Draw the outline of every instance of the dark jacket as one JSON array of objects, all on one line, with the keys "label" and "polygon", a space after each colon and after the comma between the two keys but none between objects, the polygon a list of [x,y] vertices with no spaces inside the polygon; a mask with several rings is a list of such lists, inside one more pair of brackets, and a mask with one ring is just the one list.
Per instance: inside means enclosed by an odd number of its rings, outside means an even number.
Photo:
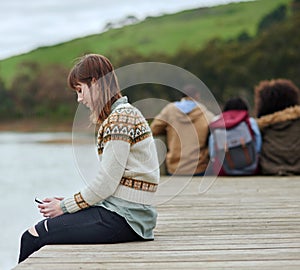
[{"label": "dark jacket", "polygon": [[273,175],[300,175],[300,106],[295,106],[267,115],[263,116],[257,120],[262,136],[262,147],[260,161],[261,172],[264,174]]}]

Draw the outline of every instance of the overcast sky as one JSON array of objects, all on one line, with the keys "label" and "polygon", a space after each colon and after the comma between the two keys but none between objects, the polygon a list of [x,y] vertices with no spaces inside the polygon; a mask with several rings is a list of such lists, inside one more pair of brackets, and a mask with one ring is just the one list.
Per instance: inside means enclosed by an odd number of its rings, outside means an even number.
[{"label": "overcast sky", "polygon": [[154,0],[75,0],[1,0],[0,5],[0,59],[26,52],[41,46],[52,45],[75,38],[87,35],[101,32],[108,22],[115,22],[129,15],[133,15],[141,20],[148,16],[154,16],[169,13],[173,13],[181,10],[199,7],[217,5],[232,2],[239,2],[242,0]]}]

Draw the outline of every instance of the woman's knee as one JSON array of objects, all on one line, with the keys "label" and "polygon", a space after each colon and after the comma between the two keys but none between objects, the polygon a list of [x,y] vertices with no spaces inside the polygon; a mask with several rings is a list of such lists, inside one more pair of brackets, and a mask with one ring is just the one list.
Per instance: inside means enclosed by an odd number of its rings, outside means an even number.
[{"label": "woman's knee", "polygon": [[32,250],[36,249],[39,244],[39,235],[35,228],[35,225],[24,232],[21,237],[21,248],[26,249],[30,249],[28,250],[34,249]]},{"label": "woman's knee", "polygon": [[33,227],[29,229],[22,234],[21,241],[21,245],[34,245],[34,244],[39,237],[39,236],[34,227]]},{"label": "woman's knee", "polygon": [[20,252],[19,259],[19,263],[26,259],[29,256],[34,252],[39,249],[39,236],[35,236],[27,230],[23,233],[23,234],[21,238]]},{"label": "woman's knee", "polygon": [[23,261],[34,252],[41,248],[45,243],[44,239],[45,233],[46,232],[48,232],[48,219],[41,221],[36,225],[30,228],[24,232],[21,238],[20,252],[19,259],[19,263]]},{"label": "woman's knee", "polygon": [[30,228],[29,227],[28,232],[32,235],[38,237],[39,236],[37,231],[36,230],[35,226],[34,226]]}]

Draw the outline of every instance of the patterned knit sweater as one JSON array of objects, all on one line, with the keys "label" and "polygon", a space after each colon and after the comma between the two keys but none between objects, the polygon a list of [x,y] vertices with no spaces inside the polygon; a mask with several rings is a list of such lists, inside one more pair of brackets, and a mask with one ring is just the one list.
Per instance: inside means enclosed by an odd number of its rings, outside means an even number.
[{"label": "patterned knit sweater", "polygon": [[60,204],[64,212],[72,213],[84,208],[95,205],[99,205],[102,201],[111,196],[135,203],[150,205],[153,203],[153,199],[159,180],[159,167],[156,149],[150,128],[147,122],[139,110],[134,107],[127,102],[127,97],[122,97],[113,104],[111,113],[99,128],[97,142],[98,151],[100,159],[100,167],[97,177],[87,182],[87,186],[72,197],[64,199]]}]

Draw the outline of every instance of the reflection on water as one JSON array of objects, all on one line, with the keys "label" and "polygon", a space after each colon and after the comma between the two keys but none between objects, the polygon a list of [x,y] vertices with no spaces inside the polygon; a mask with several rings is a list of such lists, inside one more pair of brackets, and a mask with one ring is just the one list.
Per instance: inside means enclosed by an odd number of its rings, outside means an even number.
[{"label": "reflection on water", "polygon": [[1,227],[2,229],[0,243],[0,269],[11,269],[17,263],[20,236],[25,229],[39,221],[42,217],[38,211],[34,198],[37,196],[43,198],[50,196],[68,196],[78,191],[84,184],[78,172],[74,161],[73,150],[71,142],[72,137],[72,133],[18,133],[4,132],[0,134],[0,190],[1,202],[0,206],[1,216]]}]

